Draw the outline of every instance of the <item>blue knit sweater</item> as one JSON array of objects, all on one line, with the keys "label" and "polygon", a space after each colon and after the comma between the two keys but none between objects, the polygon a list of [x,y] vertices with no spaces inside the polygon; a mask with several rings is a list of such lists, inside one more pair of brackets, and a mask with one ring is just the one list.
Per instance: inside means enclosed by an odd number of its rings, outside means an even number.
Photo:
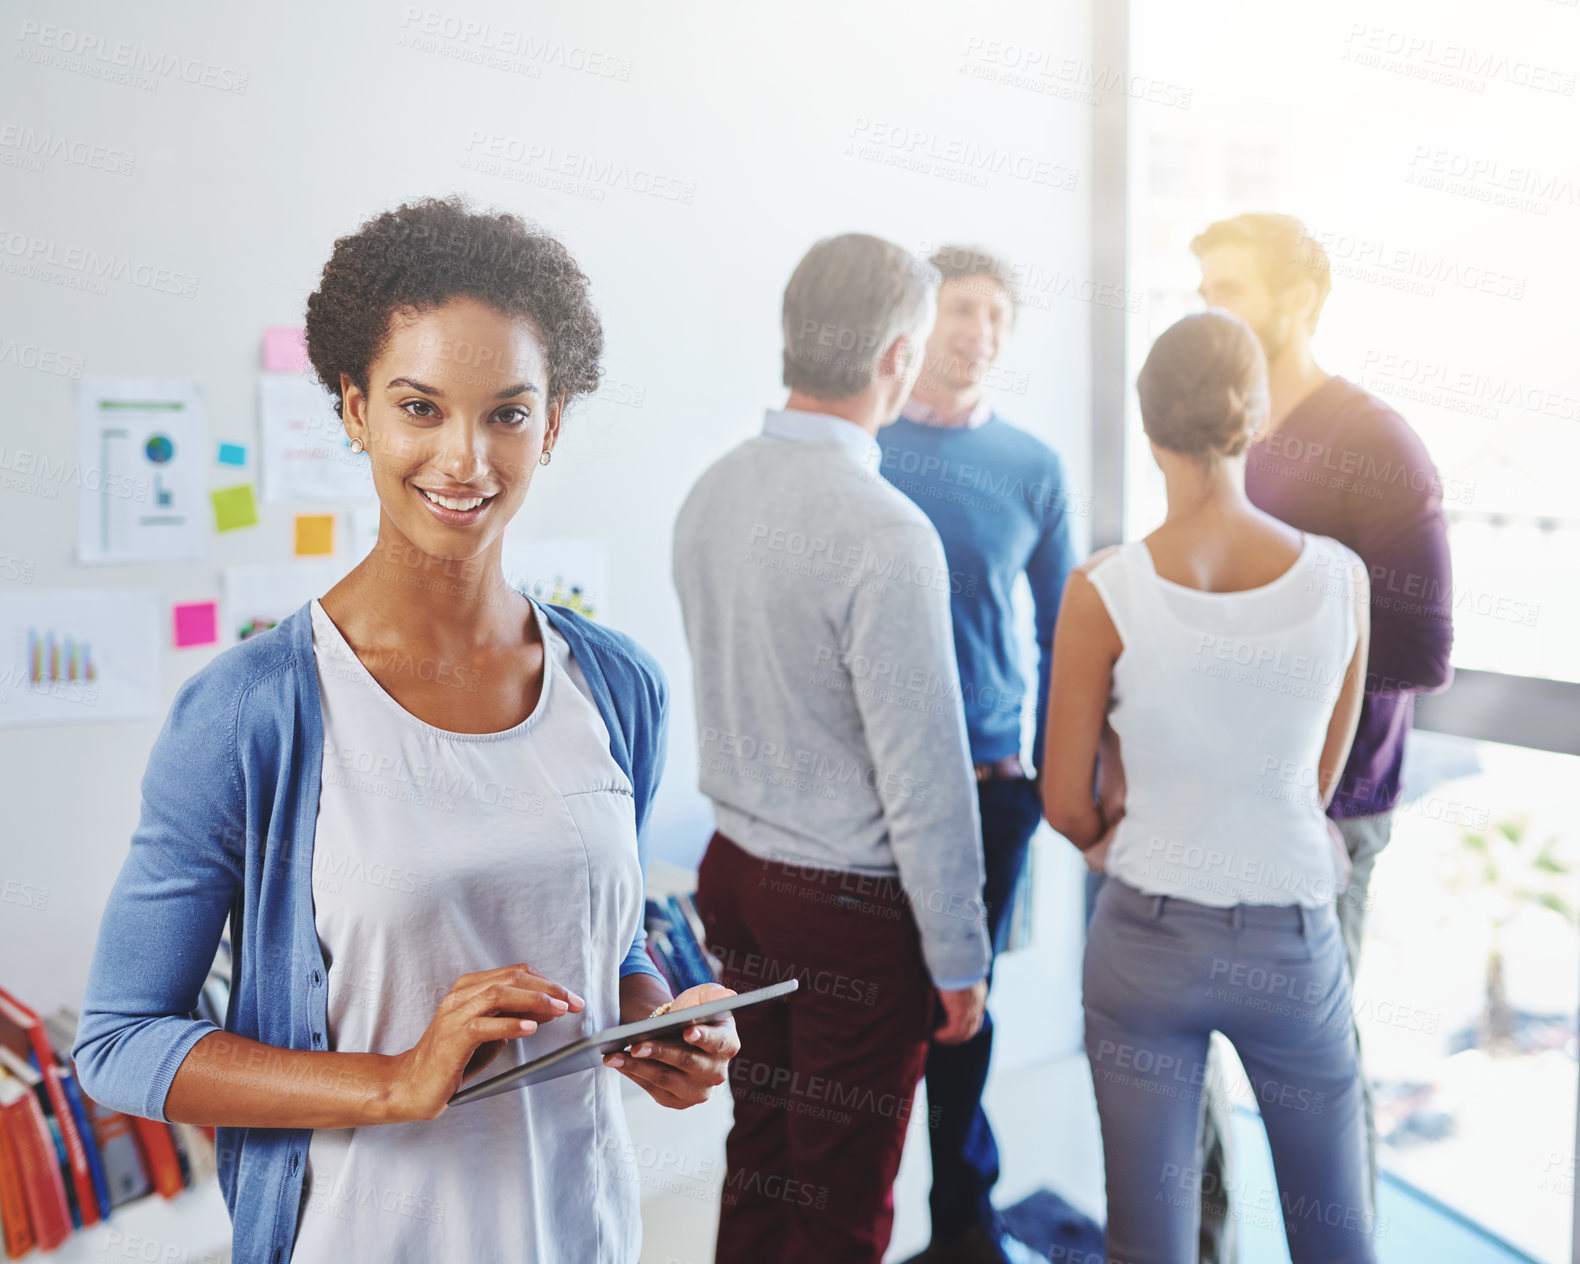
[{"label": "blue knit sweater", "polygon": [[1042,761],[1054,628],[1064,585],[1076,561],[1070,526],[1074,505],[1059,456],[1042,441],[995,416],[979,427],[933,427],[902,418],[878,431],[884,477],[922,508],[941,537],[949,568],[954,639],[971,752],[975,762],[994,762],[1021,751],[1021,713],[1027,690],[1014,640],[1013,587],[1020,573],[1026,573],[1033,601],[1039,658],[1032,760],[1039,768]]}]

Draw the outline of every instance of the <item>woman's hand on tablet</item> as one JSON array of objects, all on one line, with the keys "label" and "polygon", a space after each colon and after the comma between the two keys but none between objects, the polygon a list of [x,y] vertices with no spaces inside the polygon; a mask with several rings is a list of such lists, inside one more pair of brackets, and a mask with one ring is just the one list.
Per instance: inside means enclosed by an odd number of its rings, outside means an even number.
[{"label": "woman's hand on tablet", "polygon": [[[732,1015],[726,1013],[709,1022],[696,1024],[683,1031],[681,1041],[642,1040],[627,1054],[610,1054],[604,1061],[644,1088],[660,1105],[681,1110],[706,1100],[713,1088],[725,1082],[729,1062],[741,1048]],[[734,991],[714,982],[687,989],[674,998],[674,1010],[736,995]]]},{"label": "woman's hand on tablet", "polygon": [[484,1069],[499,1054],[505,1040],[528,1037],[542,1024],[585,1007],[583,999],[522,963],[461,976],[441,1001],[427,1029],[413,1048],[392,1059],[388,1100],[388,1122],[433,1119],[443,1113],[447,1102],[465,1080]]}]

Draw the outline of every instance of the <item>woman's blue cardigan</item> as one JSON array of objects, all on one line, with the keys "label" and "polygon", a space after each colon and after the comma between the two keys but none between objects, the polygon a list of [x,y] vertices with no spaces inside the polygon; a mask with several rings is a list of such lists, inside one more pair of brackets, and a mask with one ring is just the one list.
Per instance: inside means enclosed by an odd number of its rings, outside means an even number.
[{"label": "woman's blue cardigan", "polygon": [[[74,1054],[82,1086],[95,1101],[128,1113],[161,1120],[174,1075],[191,1046],[217,1027],[192,1015],[228,918],[234,974],[225,1029],[267,1046],[309,1051],[327,1049],[327,974],[315,928],[311,875],[323,749],[323,731],[310,610],[306,604],[274,628],[223,653],[182,686],[154,746],[143,780],[140,820],[104,914],[86,990]],[[647,820],[666,754],[667,684],[657,662],[633,641],[559,606],[536,605],[567,641],[609,729],[611,753],[633,783],[639,852],[645,869]],[[218,1175],[232,1216],[236,1264],[281,1264],[289,1258],[296,1229],[310,1129],[218,1128]],[[620,975],[653,970],[640,928]]]}]

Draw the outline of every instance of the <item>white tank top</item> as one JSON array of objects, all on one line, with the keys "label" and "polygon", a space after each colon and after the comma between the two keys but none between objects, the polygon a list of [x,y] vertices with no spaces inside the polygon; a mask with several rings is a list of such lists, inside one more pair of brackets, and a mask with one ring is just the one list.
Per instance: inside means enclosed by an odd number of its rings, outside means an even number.
[{"label": "white tank top", "polygon": [[[417,1042],[452,983],[463,973],[525,961],[586,999],[585,1012],[558,1018],[527,1039],[510,1042],[485,1074],[495,1073],[619,1021],[619,970],[642,916],[643,894],[631,783],[610,752],[608,731],[566,640],[536,611],[545,651],[542,690],[534,712],[510,730],[470,735],[438,729],[410,714],[380,686],[315,599],[310,607],[324,726],[324,754],[312,869],[315,924],[327,966],[329,1047],[339,1051],[401,1053]],[[635,1264],[640,1252],[639,1187],[621,1165],[630,1145],[617,1072],[598,1068],[450,1109],[437,1120],[313,1132],[293,1264],[426,1264],[430,1261],[511,1261],[523,1264]],[[464,691],[488,685],[426,661],[410,664]]]},{"label": "white tank top", "polygon": [[1317,783],[1317,765],[1357,637],[1353,595],[1365,572],[1356,554],[1330,538],[1306,534],[1297,562],[1270,584],[1238,592],[1212,594],[1160,578],[1144,541],[1123,545],[1089,572],[1124,645],[1114,665],[1109,721],[1119,738],[1126,785],[1125,813],[1110,847],[1106,871],[1137,890],[1224,908],[1238,904],[1320,906],[1334,899],[1338,874]]}]

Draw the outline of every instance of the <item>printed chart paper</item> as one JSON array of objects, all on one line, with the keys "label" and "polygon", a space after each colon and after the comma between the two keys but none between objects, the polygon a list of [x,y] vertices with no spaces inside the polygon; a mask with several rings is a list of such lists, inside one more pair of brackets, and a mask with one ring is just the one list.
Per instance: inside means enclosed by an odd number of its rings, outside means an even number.
[{"label": "printed chart paper", "polygon": [[374,496],[367,455],[352,454],[342,424],[325,389],[308,376],[291,373],[264,373],[259,376],[259,417],[264,500],[269,503],[314,502],[361,502]]},{"label": "printed chart paper", "polygon": [[168,561],[203,557],[206,544],[208,446],[203,402],[199,385],[188,379],[85,378],[78,385],[78,461],[82,471],[78,519],[78,559],[84,563]]},{"label": "printed chart paper", "polygon": [[268,630],[313,598],[320,597],[342,578],[347,567],[331,561],[299,561],[282,563],[238,565],[226,568],[223,573],[224,618],[220,639],[227,647]]},{"label": "printed chart paper", "polygon": [[514,587],[547,604],[564,605],[597,621],[608,622],[608,548],[602,539],[576,537],[524,538],[507,535],[503,551],[502,564],[506,579]]},{"label": "printed chart paper", "polygon": [[152,590],[103,590],[85,591],[59,590],[23,595],[0,595],[0,726],[106,721],[157,716],[162,710],[162,642],[166,616],[159,595]]}]

